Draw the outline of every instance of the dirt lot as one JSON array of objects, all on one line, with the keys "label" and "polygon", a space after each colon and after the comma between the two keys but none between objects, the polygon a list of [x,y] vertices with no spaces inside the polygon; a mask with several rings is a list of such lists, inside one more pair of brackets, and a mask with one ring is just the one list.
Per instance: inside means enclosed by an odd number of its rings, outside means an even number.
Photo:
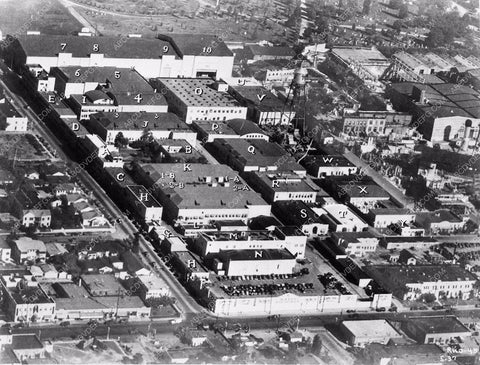
[{"label": "dirt lot", "polygon": [[108,347],[104,350],[96,350],[88,349],[82,350],[76,347],[76,343],[70,342],[60,342],[54,344],[52,356],[53,362],[64,364],[79,364],[120,363],[125,355],[125,353],[117,343],[112,341],[106,341],[102,342]]},{"label": "dirt lot", "polygon": [[3,35],[8,34],[20,35],[33,30],[48,34],[74,34],[80,30],[81,26],[57,0],[26,0],[20,1],[10,0],[0,1],[0,22]]}]

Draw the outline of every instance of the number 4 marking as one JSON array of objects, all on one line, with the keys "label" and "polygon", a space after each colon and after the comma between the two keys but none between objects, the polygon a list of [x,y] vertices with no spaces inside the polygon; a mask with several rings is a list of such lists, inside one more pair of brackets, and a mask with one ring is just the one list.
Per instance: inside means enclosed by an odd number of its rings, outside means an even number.
[{"label": "number 4 marking", "polygon": [[141,103],[141,102],[143,99],[141,95],[142,94],[138,94],[134,99],[138,102],[136,103]]}]

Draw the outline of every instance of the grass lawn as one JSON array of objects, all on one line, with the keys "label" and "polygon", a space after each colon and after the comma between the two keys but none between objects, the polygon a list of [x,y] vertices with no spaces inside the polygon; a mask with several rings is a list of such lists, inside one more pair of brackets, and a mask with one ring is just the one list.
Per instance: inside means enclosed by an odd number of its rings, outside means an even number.
[{"label": "grass lawn", "polygon": [[172,317],[178,315],[177,311],[171,306],[161,306],[157,308],[152,308],[151,315],[151,316],[156,318],[167,317]]}]

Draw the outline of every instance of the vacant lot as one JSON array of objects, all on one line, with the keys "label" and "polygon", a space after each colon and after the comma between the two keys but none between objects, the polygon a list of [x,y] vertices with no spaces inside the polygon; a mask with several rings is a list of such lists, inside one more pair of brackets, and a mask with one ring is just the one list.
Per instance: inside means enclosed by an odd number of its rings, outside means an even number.
[{"label": "vacant lot", "polygon": [[38,161],[46,159],[46,155],[42,148],[33,135],[17,134],[0,134],[0,156],[12,160],[15,158],[18,160],[25,160]]},{"label": "vacant lot", "polygon": [[26,34],[27,31],[39,31],[46,34],[76,34],[82,27],[57,0],[26,0],[20,1],[10,0],[0,1],[0,22],[3,35],[8,34],[19,35]]},{"label": "vacant lot", "polygon": [[76,1],[75,9],[96,28],[99,33],[105,35],[125,35],[134,33],[146,36],[154,36],[159,33],[165,34],[174,33],[195,33],[216,34],[225,40],[240,41],[249,41],[263,39],[273,40],[279,42],[285,41],[284,36],[284,27],[276,22],[276,15],[282,13],[274,6],[267,6],[269,1],[251,1],[247,5],[225,6],[218,14],[214,13],[215,1],[176,1],[162,0],[153,2],[145,1],[132,2],[123,0],[119,1],[107,0],[101,1]]},{"label": "vacant lot", "polygon": [[116,342],[110,341],[102,341],[102,343],[106,345],[106,349],[102,350],[101,349],[93,350],[89,348],[84,350],[82,350],[76,347],[76,342],[63,342],[55,343],[53,347],[53,352],[51,356],[54,361],[61,364],[92,364],[107,363],[111,364],[116,363],[120,363],[125,355],[123,351]]}]

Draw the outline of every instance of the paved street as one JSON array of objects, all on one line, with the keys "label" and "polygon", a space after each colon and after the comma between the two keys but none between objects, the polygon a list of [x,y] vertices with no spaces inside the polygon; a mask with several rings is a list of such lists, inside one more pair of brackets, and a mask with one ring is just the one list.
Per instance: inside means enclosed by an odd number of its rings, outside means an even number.
[{"label": "paved street", "polygon": [[[339,324],[343,320],[354,319],[358,320],[363,319],[387,319],[393,321],[406,321],[408,318],[422,316],[445,316],[445,313],[441,311],[411,311],[403,313],[381,312],[358,313],[352,314],[343,313],[341,314],[324,314],[316,316],[281,316],[277,319],[273,320],[268,320],[265,316],[261,317],[250,317],[210,318],[204,322],[214,325],[218,327],[225,328],[225,323],[227,331],[233,331],[236,323],[244,324],[248,324],[250,329],[258,329],[285,330],[291,326],[296,327],[298,322],[298,329],[313,328],[318,328],[327,325]],[[198,317],[190,313],[181,324],[173,325],[166,321],[146,322],[115,323],[107,325],[102,323],[96,326],[88,325],[86,323],[78,324],[73,323],[67,327],[51,326],[43,326],[12,329],[12,333],[30,333],[34,332],[41,335],[42,339],[67,337],[74,338],[79,336],[83,333],[90,332],[98,336],[106,336],[108,331],[108,327],[110,327],[110,336],[119,336],[131,334],[137,332],[145,335],[150,331],[154,329],[159,333],[172,333],[177,326],[195,327],[195,325],[203,322],[196,320],[192,320]],[[474,318],[480,318],[480,309],[466,309],[454,311],[456,316],[466,316]]]}]

